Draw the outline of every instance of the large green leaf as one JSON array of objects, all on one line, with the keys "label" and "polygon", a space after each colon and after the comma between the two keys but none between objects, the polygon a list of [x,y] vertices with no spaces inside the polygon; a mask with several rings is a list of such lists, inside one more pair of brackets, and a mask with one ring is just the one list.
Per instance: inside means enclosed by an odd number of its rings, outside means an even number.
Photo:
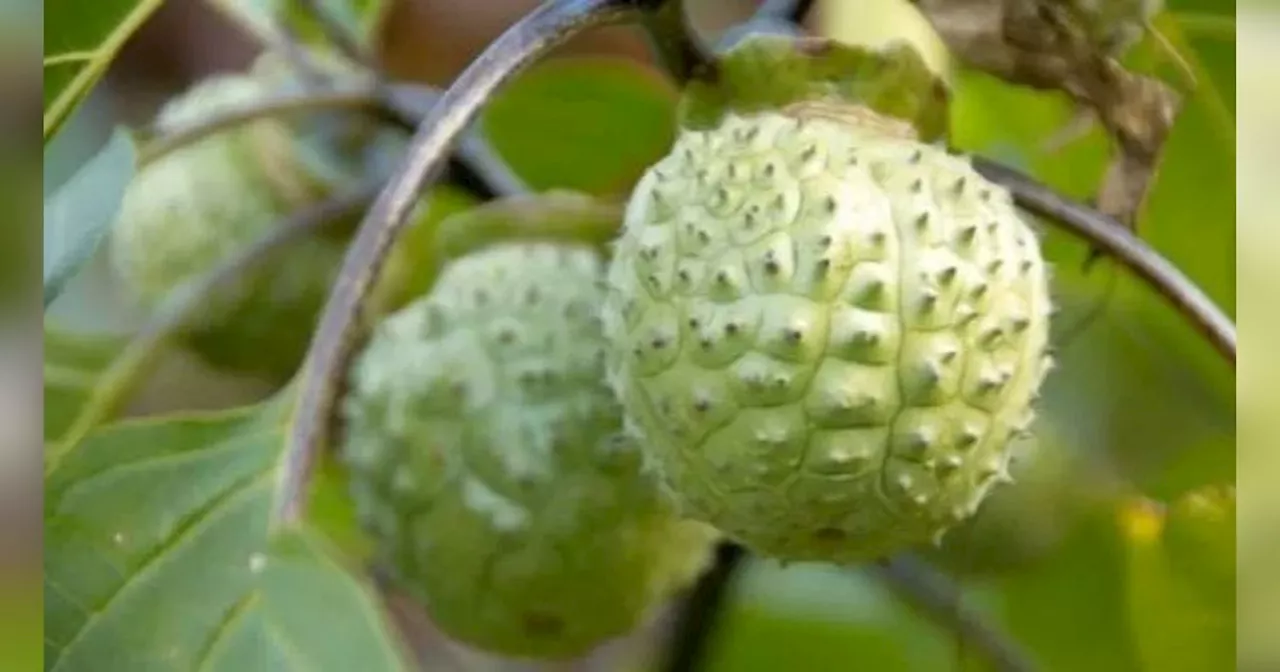
[{"label": "large green leaf", "polygon": [[332,670],[336,672],[400,670],[405,668],[370,589],[334,557],[316,533],[303,529],[268,535],[268,519],[289,405],[278,400],[265,405],[226,412],[120,423],[87,438],[47,480],[45,491],[45,656],[48,669],[144,672],[151,670]]},{"label": "large green leaf", "polygon": [[668,83],[646,67],[620,58],[557,58],[531,68],[500,92],[488,105],[481,118],[481,130],[497,152],[532,190],[563,188],[599,195],[617,195],[628,191],[645,170],[668,152],[675,135],[675,95]]},{"label": "large green leaf", "polygon": [[107,235],[115,221],[126,190],[135,172],[136,152],[134,142],[128,131],[121,128],[116,130],[103,148],[92,158],[78,169],[44,204],[43,233],[43,271],[44,303],[46,307],[60,294],[66,283],[93,254]]},{"label": "large green leaf", "polygon": [[44,17],[44,48],[43,52],[44,102],[43,134],[45,142],[49,140],[102,75],[128,39],[161,4],[164,0],[47,0],[43,3]]}]

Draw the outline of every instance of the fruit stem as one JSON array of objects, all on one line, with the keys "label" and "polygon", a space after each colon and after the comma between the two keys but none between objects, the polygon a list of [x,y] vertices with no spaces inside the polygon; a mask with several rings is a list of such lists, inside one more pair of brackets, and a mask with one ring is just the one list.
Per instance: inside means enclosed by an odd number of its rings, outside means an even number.
[{"label": "fruit stem", "polygon": [[345,256],[339,279],[326,304],[299,378],[299,396],[283,456],[271,518],[272,528],[295,525],[302,519],[309,480],[319,451],[327,443],[349,362],[360,342],[364,302],[370,294],[393,245],[406,229],[411,213],[423,188],[441,169],[450,150],[495,90],[526,66],[568,38],[588,28],[632,17],[639,8],[639,0],[554,0],[542,4],[498,37],[452,84],[417,127],[402,163],[366,214]]},{"label": "fruit stem", "polygon": [[269,233],[223,261],[220,265],[181,290],[174,292],[107,367],[69,429],[48,450],[45,468],[46,475],[53,472],[65,456],[78,445],[87,433],[116,414],[129,400],[132,393],[151,369],[164,343],[205,308],[210,296],[238,282],[246,272],[266,262],[289,243],[332,223],[341,221],[353,215],[369,203],[378,191],[375,185],[338,195],[292,214],[271,228]]},{"label": "fruit stem", "polygon": [[921,560],[909,554],[904,554],[870,565],[869,569],[906,601],[932,619],[948,627],[960,636],[962,642],[974,644],[995,669],[1004,672],[1025,672],[1036,669],[1028,656],[1007,633],[998,630],[978,613],[963,606],[961,591],[942,574]]}]

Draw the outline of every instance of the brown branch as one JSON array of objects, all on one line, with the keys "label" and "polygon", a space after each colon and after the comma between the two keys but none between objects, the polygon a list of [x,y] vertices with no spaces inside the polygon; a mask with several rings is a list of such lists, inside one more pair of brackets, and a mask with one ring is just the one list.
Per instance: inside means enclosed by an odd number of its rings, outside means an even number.
[{"label": "brown branch", "polygon": [[557,0],[545,3],[515,24],[486,49],[457,79],[418,127],[405,159],[362,222],[358,234],[349,249],[339,278],[327,303],[299,379],[299,396],[280,470],[276,501],[271,516],[273,526],[295,524],[302,516],[307,488],[317,455],[329,438],[335,405],[342,392],[348,363],[362,339],[362,307],[378,276],[390,250],[407,225],[409,215],[422,189],[443,166],[447,153],[495,90],[521,69],[569,37],[591,26],[622,19],[634,11],[633,3],[622,0]]}]

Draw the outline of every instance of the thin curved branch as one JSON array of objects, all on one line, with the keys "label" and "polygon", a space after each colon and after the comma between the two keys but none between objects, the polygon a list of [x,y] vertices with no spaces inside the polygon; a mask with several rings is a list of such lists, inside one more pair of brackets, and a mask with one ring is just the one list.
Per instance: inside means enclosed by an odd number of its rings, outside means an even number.
[{"label": "thin curved branch", "polygon": [[1197,285],[1174,265],[1117,221],[1070,199],[1028,176],[1013,169],[980,157],[972,157],[973,165],[981,174],[1010,191],[1018,205],[1047,219],[1050,223],[1087,241],[1128,268],[1166,299],[1234,366],[1236,362],[1237,339],[1235,324]]},{"label": "thin curved branch", "polygon": [[[348,110],[377,116],[390,123],[412,130],[440,97],[431,87],[413,84],[396,84],[374,89],[315,91],[276,97],[228,111],[156,139],[143,150],[139,164],[146,165],[171,152],[214,135],[261,119],[332,110]],[[527,190],[522,182],[478,134],[472,132],[465,135],[449,165],[449,177],[484,200],[521,193]]]},{"label": "thin curved branch", "polygon": [[268,261],[286,245],[325,226],[355,214],[368,205],[377,194],[378,184],[335,196],[291,214],[275,225],[269,233],[223,261],[220,265],[168,297],[105,370],[71,426],[50,451],[45,473],[53,471],[61,460],[88,432],[113,416],[129,401],[129,397],[155,362],[161,345],[186,325],[204,308],[209,297],[234,284],[248,271]]},{"label": "thin curved branch", "polygon": [[505,32],[462,73],[418,127],[404,161],[367,214],[344,260],[343,269],[325,308],[299,380],[299,398],[284,454],[272,517],[272,525],[291,525],[301,518],[307,486],[318,454],[329,436],[335,403],[340,395],[349,361],[361,337],[361,308],[385,262],[388,253],[408,222],[408,217],[423,187],[443,166],[447,154],[491,94],[518,71],[572,35],[592,26],[623,19],[636,9],[634,3],[623,0],[554,0],[540,6]]},{"label": "thin curved branch", "polygon": [[387,109],[383,101],[368,90],[344,91],[322,91],[273,97],[254,104],[241,106],[164,135],[153,141],[142,151],[139,164],[146,165],[173,151],[225,131],[259,120],[329,110],[351,110],[381,116],[394,123],[402,123],[400,117]]},{"label": "thin curved branch", "polygon": [[664,657],[658,668],[664,672],[693,672],[699,669],[705,658],[705,654],[729,595],[732,582],[748,554],[740,545],[726,542],[717,547],[714,565],[700,578],[693,591],[686,599],[672,626],[672,638],[664,653]]},{"label": "thin curved branch", "polygon": [[947,577],[912,555],[901,555],[871,565],[867,568],[903,598],[926,615],[960,635],[966,643],[973,644],[995,669],[1004,672],[1026,672],[1036,669],[1026,652],[1022,651],[1008,634],[997,630],[978,613],[964,607],[959,590]]}]

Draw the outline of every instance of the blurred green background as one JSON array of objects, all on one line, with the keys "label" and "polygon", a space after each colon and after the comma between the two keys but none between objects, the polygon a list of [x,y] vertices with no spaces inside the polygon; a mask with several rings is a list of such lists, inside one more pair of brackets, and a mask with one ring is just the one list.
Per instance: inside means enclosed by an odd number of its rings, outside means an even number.
[{"label": "blurred green background", "polygon": [[[1262,634],[1280,626],[1275,590],[1242,593],[1238,606],[1234,589],[1235,502],[1214,488],[1236,482],[1236,374],[1157,296],[1106,260],[1084,272],[1085,246],[1047,226],[1046,251],[1055,265],[1057,370],[1049,377],[1034,449],[1065,458],[1044,481],[982,511],[973,535],[949,540],[946,566],[963,586],[962,600],[1011,632],[1047,670],[1224,670],[1235,666],[1237,610]],[[1252,39],[1254,69],[1241,59],[1242,89],[1275,89],[1275,56],[1280,23],[1271,4],[1237,8],[1231,0],[1170,0],[1154,24],[1195,76],[1139,225],[1142,235],[1197,282],[1234,317],[1236,310],[1237,208],[1243,230],[1271,238],[1240,247],[1243,287],[1264,284],[1278,248],[1267,200],[1236,200],[1237,27]],[[673,89],[654,68],[642,37],[630,27],[596,30],[560,49],[557,58],[522,75],[490,106],[480,123],[484,134],[529,184],[622,195],[646,164],[664,153],[672,135]],[[752,562],[733,587],[732,602],[713,640],[709,670],[915,670],[982,669],[969,644],[909,607],[867,573],[856,569]],[[115,122],[144,125],[160,102],[205,73],[248,64],[253,48],[231,23],[193,0],[170,0],[129,43],[118,63],[45,154],[45,194],[103,141]],[[952,140],[959,148],[1012,163],[1082,200],[1093,193],[1108,157],[1108,145],[1098,131],[1056,152],[1044,144],[1072,115],[1061,96],[1017,90],[981,74],[955,72]],[[394,75],[444,85],[497,32],[535,2],[523,0],[462,3],[427,0],[394,1],[380,39],[382,60]],[[90,266],[50,314],[57,329],[90,334],[95,344],[64,361],[91,375],[101,366],[92,354],[135,325],[141,316],[110,286],[101,263]],[[818,0],[809,29],[848,40],[873,41],[906,36],[924,46],[937,68],[951,67],[928,27],[902,0]],[[130,411],[136,413],[221,406],[262,397],[270,390],[259,381],[229,378],[174,351]],[[1280,102],[1272,93],[1270,113],[1245,109],[1243,162],[1260,197],[1274,181]],[[1279,501],[1246,501],[1240,570],[1246,580],[1264,581]],[[1259,491],[1269,490],[1280,462],[1261,448],[1269,431],[1259,423],[1240,458]],[[1183,69],[1149,36],[1125,59],[1135,69],[1183,83]],[[699,24],[712,33],[750,11],[751,0],[690,0]],[[1280,644],[1274,637],[1241,637],[1240,669],[1280,667]],[[46,418],[78,400],[73,389],[64,398],[46,395]],[[974,541],[984,525],[1000,533],[994,550]],[[1260,375],[1251,379],[1266,400],[1278,382]],[[1273,318],[1262,324],[1275,344],[1280,324]],[[1250,402],[1261,414],[1274,405]]]}]

